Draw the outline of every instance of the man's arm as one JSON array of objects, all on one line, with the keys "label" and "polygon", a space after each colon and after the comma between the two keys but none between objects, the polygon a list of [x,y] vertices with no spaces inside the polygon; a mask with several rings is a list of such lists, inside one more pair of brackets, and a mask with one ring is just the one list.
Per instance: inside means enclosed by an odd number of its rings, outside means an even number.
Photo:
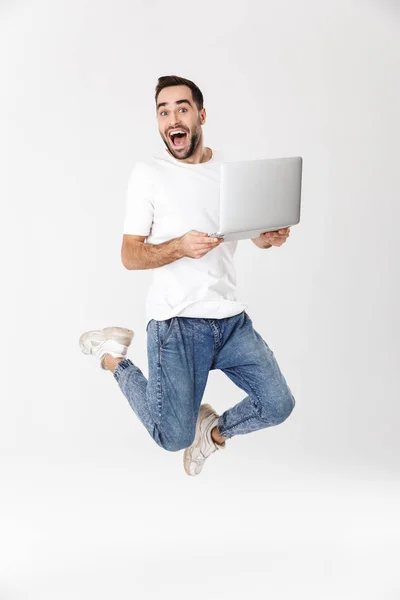
[{"label": "man's arm", "polygon": [[122,263],[127,270],[140,270],[151,269],[163,266],[184,257],[184,254],[181,242],[181,238],[175,238],[159,244],[153,244],[143,243],[147,236],[142,236],[123,234],[123,239],[121,251],[121,257]]},{"label": "man's arm", "polygon": [[185,257],[195,259],[201,258],[206,254],[223,243],[223,238],[213,238],[209,236],[207,232],[200,232],[196,230],[190,230],[180,237],[156,245],[144,243],[146,236],[140,236],[128,234],[123,234],[123,239],[121,251],[121,257],[123,265],[129,270],[134,270],[151,269],[165,265],[177,260]]}]

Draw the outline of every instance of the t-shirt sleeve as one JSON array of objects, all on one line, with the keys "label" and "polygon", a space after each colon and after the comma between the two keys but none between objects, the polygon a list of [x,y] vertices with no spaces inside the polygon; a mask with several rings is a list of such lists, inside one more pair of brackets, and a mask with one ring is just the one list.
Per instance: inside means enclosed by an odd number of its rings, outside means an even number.
[{"label": "t-shirt sleeve", "polygon": [[126,195],[125,206],[125,214],[123,226],[123,233],[133,235],[148,236],[151,230],[154,212],[153,195],[153,187],[150,175],[145,164],[138,162],[134,167],[129,178]]}]

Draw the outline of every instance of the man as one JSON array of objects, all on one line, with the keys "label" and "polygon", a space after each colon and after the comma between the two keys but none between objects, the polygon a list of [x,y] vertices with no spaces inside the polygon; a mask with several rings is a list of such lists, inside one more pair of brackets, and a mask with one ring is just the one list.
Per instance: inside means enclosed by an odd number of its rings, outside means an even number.
[{"label": "man", "polygon": [[[126,356],[134,331],[116,326],[87,332],[79,338],[82,352],[98,356],[102,368],[110,370],[135,413],[158,445],[169,451],[184,450],[184,468],[188,475],[199,475],[208,456],[225,447],[226,439],[281,423],[289,416],[295,404],[294,398],[268,345],[254,329],[245,304],[236,299],[236,278],[233,260],[237,242],[210,238],[207,233],[218,230],[219,206],[219,167],[223,156],[203,144],[203,126],[207,120],[202,92],[192,81],[176,76],[159,77],[155,95],[158,130],[166,146],[164,154],[136,164],[129,179],[121,254],[122,264],[128,269],[153,269],[153,280],[146,302],[147,321],[146,325],[149,378]],[[219,416],[209,404],[201,404],[209,372],[218,368],[249,395]],[[279,247],[286,241],[290,233],[289,228],[263,234],[251,241],[261,248]]]}]

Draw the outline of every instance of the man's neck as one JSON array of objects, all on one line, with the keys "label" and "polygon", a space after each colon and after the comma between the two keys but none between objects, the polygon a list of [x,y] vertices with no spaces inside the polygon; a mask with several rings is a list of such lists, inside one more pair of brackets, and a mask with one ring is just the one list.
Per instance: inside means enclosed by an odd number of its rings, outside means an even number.
[{"label": "man's neck", "polygon": [[208,162],[213,156],[213,152],[211,148],[205,147],[207,148],[202,148],[197,151],[191,156],[186,159],[181,159],[174,157],[167,147],[167,152],[174,158],[179,161],[183,163],[194,164],[198,164]]}]

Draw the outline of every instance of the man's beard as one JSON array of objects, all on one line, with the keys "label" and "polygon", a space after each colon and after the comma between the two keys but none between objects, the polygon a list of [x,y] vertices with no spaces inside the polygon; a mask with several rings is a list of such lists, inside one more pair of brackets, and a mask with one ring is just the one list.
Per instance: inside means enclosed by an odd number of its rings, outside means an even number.
[{"label": "man's beard", "polygon": [[174,157],[179,160],[186,159],[193,155],[200,142],[200,138],[201,132],[197,126],[195,131],[191,137],[191,140],[188,148],[186,152],[182,154],[181,152],[176,153],[172,143],[168,143],[168,140],[163,137],[162,138],[164,142],[168,149]]}]

